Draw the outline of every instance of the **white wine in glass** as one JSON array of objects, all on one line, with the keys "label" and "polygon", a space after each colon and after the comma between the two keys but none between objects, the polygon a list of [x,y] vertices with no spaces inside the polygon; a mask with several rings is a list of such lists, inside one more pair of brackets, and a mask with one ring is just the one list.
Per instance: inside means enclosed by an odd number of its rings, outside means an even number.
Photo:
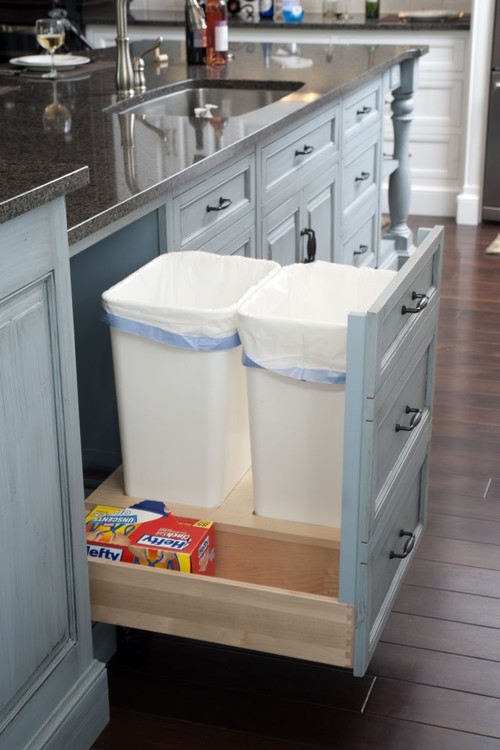
[{"label": "white wine in glass", "polygon": [[40,19],[36,21],[36,35],[38,43],[45,49],[49,51],[51,56],[51,71],[43,77],[57,78],[54,56],[55,51],[61,47],[64,43],[65,37],[65,28],[62,20],[48,18],[46,19]]}]

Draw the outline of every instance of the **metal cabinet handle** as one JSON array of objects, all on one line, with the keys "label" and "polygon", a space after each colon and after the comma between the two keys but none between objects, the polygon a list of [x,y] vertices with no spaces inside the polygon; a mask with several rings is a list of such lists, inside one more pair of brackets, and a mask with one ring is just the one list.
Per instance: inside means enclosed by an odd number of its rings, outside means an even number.
[{"label": "metal cabinet handle", "polygon": [[221,197],[219,200],[219,204],[217,206],[213,206],[207,205],[206,210],[207,212],[216,211],[221,211],[227,209],[232,203],[231,199]]},{"label": "metal cabinet handle", "polygon": [[365,181],[370,177],[370,173],[366,172],[363,171],[360,176],[356,176],[355,179],[356,182],[361,181]]},{"label": "metal cabinet handle", "polygon": [[410,554],[414,547],[416,539],[415,534],[412,532],[401,529],[398,537],[408,537],[404,545],[402,553],[398,553],[391,551],[389,555],[390,559],[398,558],[399,559],[404,559]]},{"label": "metal cabinet handle", "polygon": [[360,246],[359,244],[359,249],[354,251],[353,255],[360,255],[364,254],[368,251],[369,247],[368,245],[361,244]]},{"label": "metal cabinet handle", "polygon": [[304,146],[303,150],[298,150],[298,148],[295,152],[295,156],[302,155],[308,155],[312,153],[315,150],[313,146],[304,145]]},{"label": "metal cabinet handle", "polygon": [[373,109],[369,106],[364,105],[361,109],[357,110],[357,115],[364,115],[369,114],[372,110]]},{"label": "metal cabinet handle", "polygon": [[406,406],[405,413],[408,414],[412,414],[411,420],[408,426],[405,426],[398,423],[396,424],[395,429],[396,432],[403,431],[412,431],[420,424],[422,417],[422,413],[423,413],[421,409],[408,406]]},{"label": "metal cabinet handle", "polygon": [[317,243],[316,244],[316,239],[315,230],[308,228],[301,231],[301,236],[308,236],[306,252],[306,256],[303,261],[303,263],[310,263],[315,260]]},{"label": "metal cabinet handle", "polygon": [[404,305],[402,307],[402,315],[407,314],[417,314],[421,312],[425,309],[429,301],[429,297],[425,294],[412,291],[412,300],[418,300],[417,304],[415,308],[411,308]]}]

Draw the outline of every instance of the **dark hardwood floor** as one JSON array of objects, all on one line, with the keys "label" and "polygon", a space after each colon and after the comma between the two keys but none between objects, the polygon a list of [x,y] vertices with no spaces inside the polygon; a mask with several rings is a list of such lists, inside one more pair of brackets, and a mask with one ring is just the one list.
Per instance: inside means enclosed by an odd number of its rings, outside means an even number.
[{"label": "dark hardwood floor", "polygon": [[428,527],[366,675],[358,680],[344,670],[132,631],[123,633],[119,650],[109,665],[111,721],[94,746],[94,750],[291,750],[295,748],[333,748],[355,750],[500,750],[500,256],[483,252],[500,231],[500,224],[458,228],[452,221],[416,217],[411,226],[445,224],[446,231],[432,449]]}]

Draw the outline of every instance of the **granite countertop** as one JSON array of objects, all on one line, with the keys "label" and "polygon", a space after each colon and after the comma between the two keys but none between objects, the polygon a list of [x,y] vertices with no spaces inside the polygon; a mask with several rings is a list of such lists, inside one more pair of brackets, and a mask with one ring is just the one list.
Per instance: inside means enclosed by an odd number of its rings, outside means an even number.
[{"label": "granite countertop", "polygon": [[[0,65],[0,106],[2,110],[0,221],[30,207],[58,188],[54,181],[66,175],[67,186],[84,178],[78,171],[88,166],[90,182],[67,196],[68,240],[73,244],[125,217],[131,212],[162,199],[169,189],[218,168],[229,158],[245,154],[260,139],[295,121],[298,111],[311,112],[369,80],[397,62],[420,55],[426,49],[384,45],[377,46],[339,45],[326,49],[321,45],[300,45],[300,68],[287,68],[287,51],[276,44],[235,45],[232,49],[233,59],[221,68],[187,67],[184,61],[184,44],[169,42],[161,48],[169,54],[169,64],[160,66],[148,61],[146,75],[149,91],[139,99],[147,99],[153,88],[174,86],[186,80],[205,81],[240,87],[262,87],[263,83],[303,84],[300,89],[280,101],[245,115],[211,121],[169,116],[162,110],[156,109],[146,115],[124,115],[108,110],[116,106],[114,49],[92,51],[89,63],[64,73],[55,85],[38,72],[12,75],[13,65]],[[60,121],[49,120],[47,110],[55,98],[64,107]],[[145,46],[137,42],[131,53]]]}]

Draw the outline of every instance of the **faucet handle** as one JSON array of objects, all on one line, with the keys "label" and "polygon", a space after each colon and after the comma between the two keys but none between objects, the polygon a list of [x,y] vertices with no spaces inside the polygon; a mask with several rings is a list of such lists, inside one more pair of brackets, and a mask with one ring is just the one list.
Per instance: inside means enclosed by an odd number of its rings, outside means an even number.
[{"label": "faucet handle", "polygon": [[153,52],[153,56],[156,63],[157,62],[168,61],[168,54],[160,52],[160,47],[163,41],[163,37],[158,37],[152,46],[148,47],[144,51],[140,53],[140,58],[143,58],[147,53]]},{"label": "faucet handle", "polygon": [[142,51],[139,55],[132,58],[132,62],[134,82],[134,89],[136,93],[142,93],[146,91],[145,65],[144,56],[153,51],[155,63],[164,60],[168,60],[168,54],[160,54],[160,47],[163,40],[162,37],[158,37],[152,46],[149,47]]}]

